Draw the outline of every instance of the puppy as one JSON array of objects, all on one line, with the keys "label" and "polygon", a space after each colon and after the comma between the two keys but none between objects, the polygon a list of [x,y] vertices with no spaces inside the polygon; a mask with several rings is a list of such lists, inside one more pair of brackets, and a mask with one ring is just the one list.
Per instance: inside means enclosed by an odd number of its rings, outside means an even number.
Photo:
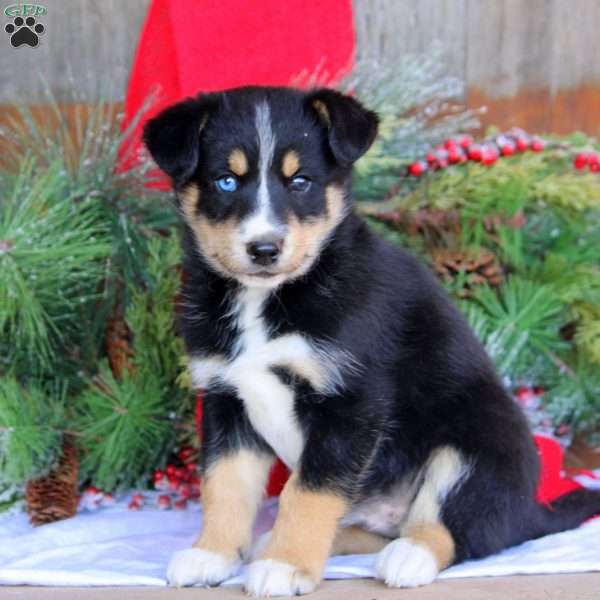
[{"label": "puppy", "polygon": [[176,553],[167,571],[172,585],[215,585],[235,574],[248,554],[253,523],[273,460],[279,456],[293,472],[281,495],[278,517],[262,555],[248,567],[245,588],[253,596],[308,594],[318,585],[329,554],[378,551],[376,576],[394,588],[430,584],[442,569],[462,560],[483,557],[522,541],[575,526],[600,510],[600,494],[579,490],[546,507],[535,503],[539,467],[536,451],[524,417],[502,387],[483,348],[432,275],[413,256],[378,239],[353,211],[351,196],[352,165],[375,140],[379,119],[354,99],[326,88],[306,92],[283,88],[245,87],[186,100],[160,113],[145,127],[145,143],[158,165],[171,177],[183,223],[184,273],[180,319],[194,384],[205,391],[202,436],[204,527],[195,547]]}]

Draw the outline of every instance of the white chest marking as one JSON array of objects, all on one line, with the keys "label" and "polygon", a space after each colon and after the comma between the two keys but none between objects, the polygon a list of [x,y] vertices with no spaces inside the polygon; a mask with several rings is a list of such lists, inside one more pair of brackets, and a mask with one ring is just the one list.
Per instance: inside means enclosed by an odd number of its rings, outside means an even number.
[{"label": "white chest marking", "polygon": [[249,419],[253,426],[287,465],[293,468],[299,460],[304,444],[304,438],[294,411],[295,394],[293,388],[285,384],[271,371],[272,367],[280,366],[307,380],[315,390],[325,393],[334,392],[342,385],[342,373],[357,369],[357,365],[348,353],[320,344],[312,343],[300,334],[287,334],[269,340],[262,313],[264,303],[269,291],[259,288],[245,288],[240,292],[233,311],[240,334],[237,344],[235,359],[229,361],[222,355],[192,357],[189,367],[195,386],[199,388],[206,388],[216,379],[235,387],[245,406]]},{"label": "white chest marking", "polygon": [[223,379],[236,387],[239,395],[244,403],[249,419],[253,426],[263,437],[281,459],[290,467],[294,467],[297,463],[303,448],[304,440],[294,412],[294,393],[292,388],[284,384],[270,369],[273,357],[270,351],[266,328],[261,315],[267,292],[261,289],[246,288],[239,294],[237,325],[240,331],[239,346],[239,354],[226,368]]}]

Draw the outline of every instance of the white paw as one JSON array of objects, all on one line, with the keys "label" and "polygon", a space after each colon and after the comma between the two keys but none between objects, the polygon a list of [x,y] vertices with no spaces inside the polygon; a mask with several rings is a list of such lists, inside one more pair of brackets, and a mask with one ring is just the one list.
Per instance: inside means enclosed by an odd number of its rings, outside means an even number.
[{"label": "white paw", "polygon": [[407,539],[399,538],[389,543],[378,555],[375,566],[377,578],[382,580],[391,587],[414,587],[428,584],[434,581],[439,572],[435,558],[429,550]]},{"label": "white paw", "polygon": [[198,548],[189,548],[175,553],[172,557],[167,570],[167,578],[170,585],[178,587],[187,586],[198,584],[205,586],[215,585],[234,575],[239,569],[242,561],[231,561],[220,554]]},{"label": "white paw", "polygon": [[258,560],[249,565],[246,577],[245,588],[247,593],[255,597],[290,596],[310,593],[315,589],[316,583],[308,575],[303,573],[292,565],[274,560]]}]

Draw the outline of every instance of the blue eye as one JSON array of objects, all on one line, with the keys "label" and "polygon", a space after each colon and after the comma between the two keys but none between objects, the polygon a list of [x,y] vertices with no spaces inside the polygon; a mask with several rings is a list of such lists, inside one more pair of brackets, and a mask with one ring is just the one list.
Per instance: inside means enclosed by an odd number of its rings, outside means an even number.
[{"label": "blue eye", "polygon": [[298,192],[305,192],[310,188],[311,184],[311,180],[306,177],[302,176],[296,176],[291,179],[289,184],[289,188],[293,191]]},{"label": "blue eye", "polygon": [[235,177],[230,175],[220,177],[216,180],[216,184],[219,190],[228,193],[236,191],[238,187],[238,181]]}]

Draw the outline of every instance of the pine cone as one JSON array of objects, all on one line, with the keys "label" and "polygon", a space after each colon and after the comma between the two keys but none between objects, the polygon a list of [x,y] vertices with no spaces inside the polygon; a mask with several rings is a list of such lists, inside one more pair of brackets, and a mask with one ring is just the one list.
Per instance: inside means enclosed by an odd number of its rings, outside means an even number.
[{"label": "pine cone", "polygon": [[474,286],[486,283],[493,286],[501,285],[503,278],[503,272],[495,254],[485,249],[464,250],[443,248],[433,251],[432,256],[433,268],[439,278],[446,282],[452,282],[460,273],[464,274],[465,280],[463,288],[458,292],[459,296],[464,297],[471,295]]},{"label": "pine cone", "polygon": [[388,224],[410,235],[419,235],[431,241],[445,238],[449,236],[453,237],[457,237],[460,232],[460,221],[457,211],[446,211],[434,209],[421,209],[416,211],[393,211],[377,213],[371,216],[380,221]]},{"label": "pine cone", "polygon": [[78,460],[76,447],[72,441],[66,437],[63,443],[62,454],[58,465],[48,475],[29,481],[26,486],[26,507],[32,524],[36,526],[71,517],[76,513],[78,502]]},{"label": "pine cone", "polygon": [[131,335],[128,327],[123,317],[118,315],[116,311],[108,320],[107,323],[105,340],[106,344],[106,349],[111,369],[115,378],[120,379],[125,371],[131,371],[133,368],[132,360],[133,352],[131,345]]}]

